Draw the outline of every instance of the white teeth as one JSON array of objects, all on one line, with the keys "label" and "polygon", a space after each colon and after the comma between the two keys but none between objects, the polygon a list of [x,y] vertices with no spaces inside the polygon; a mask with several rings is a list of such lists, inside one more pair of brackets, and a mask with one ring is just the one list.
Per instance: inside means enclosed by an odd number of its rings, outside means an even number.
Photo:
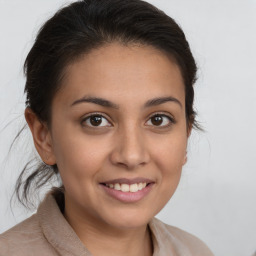
[{"label": "white teeth", "polygon": [[117,190],[121,190],[123,192],[137,192],[141,190],[146,187],[147,183],[145,182],[143,183],[139,183],[129,184],[131,185],[127,184],[121,184],[117,183],[113,184],[106,184],[107,187]]},{"label": "white teeth", "polygon": [[141,183],[139,183],[138,188],[139,190],[143,189],[143,184]]},{"label": "white teeth", "polygon": [[138,186],[135,182],[135,184],[131,184],[130,187],[130,192],[137,192],[138,190]]},{"label": "white teeth", "polygon": [[114,189],[117,190],[121,190],[120,184],[119,183],[115,183],[117,184],[114,184]]},{"label": "white teeth", "polygon": [[129,192],[130,189],[128,184],[121,184],[121,191],[124,192]]}]

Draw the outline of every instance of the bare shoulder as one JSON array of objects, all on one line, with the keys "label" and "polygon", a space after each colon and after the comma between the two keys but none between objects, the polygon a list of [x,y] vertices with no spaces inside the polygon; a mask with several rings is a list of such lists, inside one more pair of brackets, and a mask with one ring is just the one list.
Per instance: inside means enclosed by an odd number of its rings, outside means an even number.
[{"label": "bare shoulder", "polygon": [[[12,256],[17,255],[22,256],[39,255],[38,248],[45,248],[45,244],[48,244],[42,232],[36,215],[32,215],[32,216],[25,220],[8,230],[1,234],[0,235],[0,256],[7,256],[5,255]],[[46,254],[39,254],[42,255],[48,255]],[[48,254],[51,255],[53,254]]]},{"label": "bare shoulder", "polygon": [[214,256],[213,254],[206,244],[201,240],[197,237],[179,228],[166,224],[159,220],[155,218],[153,222],[157,228],[161,233],[161,235],[163,239],[171,241],[172,245],[175,247],[175,251],[179,252],[184,250],[189,252],[189,255],[198,256]]}]

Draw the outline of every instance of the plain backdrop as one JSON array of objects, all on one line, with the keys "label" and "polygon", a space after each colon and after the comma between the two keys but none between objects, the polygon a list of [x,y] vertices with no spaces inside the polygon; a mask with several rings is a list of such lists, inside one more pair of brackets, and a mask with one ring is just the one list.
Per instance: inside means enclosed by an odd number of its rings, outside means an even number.
[{"label": "plain backdrop", "polygon": [[[206,242],[216,256],[251,256],[256,250],[256,104],[256,0],[149,0],[176,20],[184,30],[199,67],[198,80],[195,87],[196,95],[195,105],[198,112],[198,118],[206,132],[193,132],[189,142],[188,151],[188,162],[184,169],[181,182],[174,196],[158,216],[162,220],[194,234]],[[64,0],[0,0],[0,203],[0,234],[31,214],[17,204],[10,208],[10,200],[17,177],[33,149],[29,132],[23,134],[18,144],[8,153],[10,145],[16,134],[25,122],[23,116],[25,99],[23,93],[25,80],[22,71],[22,65],[41,24],[55,12],[58,8],[68,2]]]}]

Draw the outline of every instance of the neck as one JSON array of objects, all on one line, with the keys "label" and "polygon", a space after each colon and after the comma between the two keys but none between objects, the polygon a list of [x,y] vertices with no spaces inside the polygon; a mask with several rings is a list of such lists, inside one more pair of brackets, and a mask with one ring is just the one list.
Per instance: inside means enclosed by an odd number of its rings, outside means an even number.
[{"label": "neck", "polygon": [[152,256],[153,251],[150,231],[147,224],[143,226],[134,228],[119,228],[113,227],[104,222],[100,221],[94,217],[77,210],[76,211],[74,207],[70,207],[66,204],[64,216],[85,246],[90,251],[92,255],[97,256],[102,256],[100,255],[109,256],[121,255],[124,256]]}]

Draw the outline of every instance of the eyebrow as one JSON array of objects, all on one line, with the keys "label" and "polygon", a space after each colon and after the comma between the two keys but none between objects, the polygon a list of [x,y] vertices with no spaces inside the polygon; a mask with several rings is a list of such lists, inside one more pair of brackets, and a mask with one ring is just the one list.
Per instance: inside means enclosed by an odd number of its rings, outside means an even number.
[{"label": "eyebrow", "polygon": [[119,106],[113,103],[108,100],[102,98],[96,97],[88,97],[86,96],[82,98],[75,101],[70,105],[73,106],[80,103],[92,103],[102,106],[112,108],[119,109]]},{"label": "eyebrow", "polygon": [[182,105],[181,102],[177,99],[171,96],[167,96],[169,97],[160,97],[148,100],[145,104],[144,107],[149,107],[158,105],[168,102],[172,102],[177,103],[182,109]]},{"label": "eyebrow", "polygon": [[[119,109],[119,106],[116,104],[108,100],[102,98],[96,97],[90,97],[86,96],[73,102],[71,105],[72,106],[76,105],[80,103],[91,103],[96,104],[101,106],[110,108]],[[145,108],[155,106],[160,105],[167,102],[172,102],[177,103],[182,109],[182,105],[181,102],[177,99],[171,96],[167,96],[169,97],[159,97],[151,99],[146,102],[143,107]]]}]

